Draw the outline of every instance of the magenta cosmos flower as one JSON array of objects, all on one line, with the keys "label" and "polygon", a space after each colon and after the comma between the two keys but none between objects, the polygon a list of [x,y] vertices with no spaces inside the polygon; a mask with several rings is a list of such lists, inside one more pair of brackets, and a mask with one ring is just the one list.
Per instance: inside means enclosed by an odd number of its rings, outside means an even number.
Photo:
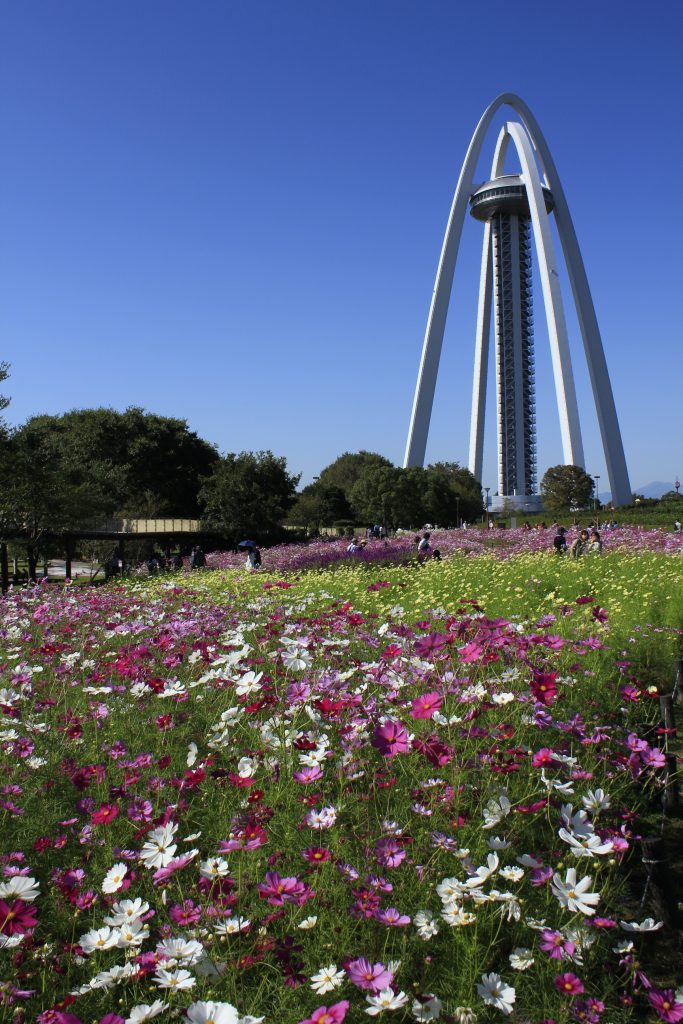
[{"label": "magenta cosmos flower", "polygon": [[388,718],[383,724],[375,728],[373,735],[372,743],[385,757],[392,757],[398,754],[408,752],[410,748],[408,732],[403,724],[399,721]]},{"label": "magenta cosmos flower", "polygon": [[37,908],[21,900],[15,900],[11,904],[0,899],[0,933],[10,936],[16,934],[25,934],[37,925]]},{"label": "magenta cosmos flower", "polygon": [[361,957],[348,963],[346,967],[348,978],[358,988],[376,993],[391,985],[394,976],[382,963],[371,964],[368,959]]},{"label": "magenta cosmos flower", "polygon": [[340,1024],[345,1018],[349,1005],[349,1001],[343,1000],[329,1007],[322,1006],[315,1010],[312,1017],[301,1021],[299,1024]]},{"label": "magenta cosmos flower", "polygon": [[554,984],[557,990],[562,994],[572,997],[581,994],[585,991],[583,984],[577,976],[571,972],[558,975],[554,978]]},{"label": "magenta cosmos flower", "polygon": [[676,1024],[683,1019],[683,1003],[677,1002],[673,990],[669,989],[665,990],[653,990],[648,993],[648,998],[651,1005],[656,1012],[660,1019],[665,1021],[669,1024]]},{"label": "magenta cosmos flower", "polygon": [[443,700],[438,692],[433,691],[419,696],[412,701],[411,716],[416,719],[430,719],[434,711],[439,711],[443,704]]}]

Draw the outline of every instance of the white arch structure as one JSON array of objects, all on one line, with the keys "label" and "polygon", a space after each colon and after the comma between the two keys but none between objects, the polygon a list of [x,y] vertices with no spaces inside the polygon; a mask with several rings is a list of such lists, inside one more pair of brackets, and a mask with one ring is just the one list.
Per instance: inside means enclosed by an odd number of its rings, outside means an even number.
[{"label": "white arch structure", "polygon": [[[497,97],[484,112],[471,140],[457,185],[440,257],[419,370],[404,461],[405,466],[423,465],[444,332],[456,263],[468,201],[473,189],[477,161],[492,118],[503,104],[512,107],[524,123],[510,122],[501,130],[493,160],[492,179],[501,175],[508,146],[512,142],[519,156],[530,209],[532,227],[537,250],[550,343],[565,463],[585,466],[565,317],[554,246],[534,150],[541,165],[545,185],[552,190],[555,217],[582,337],[614,504],[627,504],[632,497],[619,426],[596,315],[580,250],[562,186],[543,134],[527,105],[514,94],[506,93]],[[481,476],[492,288],[490,223],[485,224],[476,337],[469,466],[478,480]]]}]

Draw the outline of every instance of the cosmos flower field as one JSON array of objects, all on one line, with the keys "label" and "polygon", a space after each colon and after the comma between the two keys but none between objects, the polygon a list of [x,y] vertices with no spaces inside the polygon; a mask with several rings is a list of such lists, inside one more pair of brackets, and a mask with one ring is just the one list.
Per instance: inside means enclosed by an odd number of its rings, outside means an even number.
[{"label": "cosmos flower field", "polygon": [[638,548],[631,544],[576,562],[533,549],[487,553],[444,547],[445,561],[421,565],[337,559],[331,568],[296,567],[294,550],[253,575],[217,556],[214,571],[189,572],[98,588],[43,586],[10,594],[0,602],[0,812],[0,1020],[108,1024],[156,1019],[210,1024],[335,1024],[379,1018],[389,1021],[627,1022],[683,1019],[683,979],[660,975],[656,945],[668,939],[636,881],[643,815],[660,805],[668,737],[658,730],[658,691],[671,689],[671,666],[683,639],[683,558],[663,537]]}]

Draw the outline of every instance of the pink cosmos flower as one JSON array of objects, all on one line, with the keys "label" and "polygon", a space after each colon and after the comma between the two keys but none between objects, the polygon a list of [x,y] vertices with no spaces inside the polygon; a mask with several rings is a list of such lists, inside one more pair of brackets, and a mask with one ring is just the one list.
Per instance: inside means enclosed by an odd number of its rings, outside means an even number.
[{"label": "pink cosmos flower", "polygon": [[282,877],[276,872],[268,872],[265,877],[265,881],[257,886],[261,898],[267,899],[268,903],[275,906],[281,906],[286,902],[301,906],[314,895],[311,889],[295,877]]},{"label": "pink cosmos flower", "polygon": [[530,684],[530,688],[535,700],[549,707],[554,701],[557,695],[557,689],[556,684],[557,672],[551,672],[547,673],[539,672],[535,672]]},{"label": "pink cosmos flower", "polygon": [[345,966],[349,980],[360,989],[367,990],[377,993],[390,986],[393,980],[393,975],[383,964],[379,962],[372,965],[368,959],[362,957],[351,961]]},{"label": "pink cosmos flower", "polygon": [[651,990],[648,994],[648,1000],[660,1019],[665,1021],[669,1024],[676,1024],[683,1019],[683,1003],[677,1002],[672,988],[666,990]]},{"label": "pink cosmos flower", "polygon": [[315,1010],[311,1017],[299,1022],[299,1024],[340,1024],[345,1018],[349,1005],[349,1001],[343,1000],[329,1007],[322,1006]]},{"label": "pink cosmos flower", "polygon": [[390,758],[399,754],[408,752],[410,748],[408,732],[403,724],[398,720],[388,719],[381,725],[376,727],[373,734],[372,743],[383,755]]},{"label": "pink cosmos flower", "polygon": [[37,925],[37,911],[36,907],[21,900],[14,900],[11,904],[0,899],[0,933],[10,936],[16,934],[25,934]]},{"label": "pink cosmos flower", "polygon": [[304,785],[310,784],[322,778],[323,774],[319,766],[307,766],[294,772],[293,775],[294,780]]},{"label": "pink cosmos flower", "polygon": [[92,814],[91,818],[92,824],[107,824],[116,818],[119,812],[117,804],[109,804],[103,803],[98,810]]},{"label": "pink cosmos flower", "polygon": [[554,984],[557,990],[562,994],[567,995],[571,998],[584,992],[585,990],[583,985],[579,978],[571,972],[567,972],[563,974],[557,975],[554,979]]},{"label": "pink cosmos flower", "polygon": [[401,915],[396,908],[392,907],[383,910],[379,910],[375,912],[374,917],[376,921],[390,927],[404,927],[410,924],[411,918],[406,915]]},{"label": "pink cosmos flower", "polygon": [[394,839],[390,838],[384,838],[377,841],[375,845],[375,855],[378,862],[383,866],[393,868],[398,866],[406,857],[406,852],[402,845]]},{"label": "pink cosmos flower", "polygon": [[549,954],[552,959],[562,960],[566,956],[571,957],[576,949],[575,943],[566,940],[560,931],[553,931],[546,929],[541,933],[539,946],[541,950]]},{"label": "pink cosmos flower", "polygon": [[443,700],[439,693],[435,691],[420,695],[412,701],[411,717],[418,719],[430,719],[434,711],[438,711],[443,706]]}]

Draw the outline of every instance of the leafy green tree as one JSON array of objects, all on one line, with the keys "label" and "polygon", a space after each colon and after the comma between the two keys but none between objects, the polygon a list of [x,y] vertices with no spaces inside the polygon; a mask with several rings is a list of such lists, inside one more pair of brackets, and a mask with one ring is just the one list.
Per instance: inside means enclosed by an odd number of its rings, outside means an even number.
[{"label": "leafy green tree", "polygon": [[[9,375],[9,365],[5,362],[0,362],[0,384],[7,379]],[[10,403],[10,398],[0,394],[0,412],[7,408]],[[0,435],[5,434],[6,430],[6,425],[4,420],[0,415]]]},{"label": "leafy green tree", "polygon": [[338,487],[342,490],[347,500],[351,501],[351,490],[359,478],[366,470],[384,468],[393,468],[393,464],[382,455],[362,450],[356,454],[347,452],[338,457],[335,461],[321,471],[319,477],[319,484]]},{"label": "leafy green tree", "polygon": [[407,527],[422,524],[424,520],[424,507],[422,499],[422,493],[424,489],[424,469],[400,469],[393,466],[380,466],[368,465],[358,478],[351,490],[351,503],[358,520],[367,523],[381,523],[392,529],[401,526]]},{"label": "leafy green tree", "polygon": [[5,536],[17,533],[22,535],[29,563],[29,576],[34,579],[37,557],[48,552],[50,540],[56,535],[72,530],[89,519],[103,515],[106,505],[106,477],[84,471],[83,463],[61,449],[59,436],[37,417],[19,430],[12,433],[6,446],[3,470],[4,483],[0,496],[0,530]]},{"label": "leafy green tree", "polygon": [[482,496],[480,483],[468,469],[462,467],[456,462],[438,462],[427,467],[428,481],[428,494],[425,500],[429,514],[428,519],[432,522],[442,525],[455,524],[464,521],[474,521],[481,515],[482,505]]},{"label": "leafy green tree", "polygon": [[270,451],[254,452],[228,453],[218,461],[211,476],[206,479],[201,489],[199,497],[204,509],[202,519],[206,525],[236,540],[246,537],[255,539],[260,543],[273,538],[292,504],[299,477],[288,474],[285,457],[275,457]]},{"label": "leafy green tree", "polygon": [[590,475],[581,467],[574,465],[558,465],[548,469],[542,479],[540,486],[540,492],[545,508],[555,514],[565,513],[575,509],[586,507],[589,503],[594,490],[594,482]]},{"label": "leafy green tree", "polygon": [[202,479],[210,474],[219,457],[216,448],[188,429],[186,420],[160,416],[133,406],[122,413],[107,408],[75,410],[59,416],[36,416],[21,430],[38,428],[52,433],[56,439],[60,460],[81,465],[84,473],[93,479],[107,478],[107,515],[125,515],[193,517],[199,514],[198,494]]},{"label": "leafy green tree", "polygon": [[297,495],[294,503],[287,517],[287,522],[292,525],[318,529],[322,526],[329,527],[340,521],[349,519],[351,515],[351,509],[343,491],[338,487],[317,481],[307,486]]}]

